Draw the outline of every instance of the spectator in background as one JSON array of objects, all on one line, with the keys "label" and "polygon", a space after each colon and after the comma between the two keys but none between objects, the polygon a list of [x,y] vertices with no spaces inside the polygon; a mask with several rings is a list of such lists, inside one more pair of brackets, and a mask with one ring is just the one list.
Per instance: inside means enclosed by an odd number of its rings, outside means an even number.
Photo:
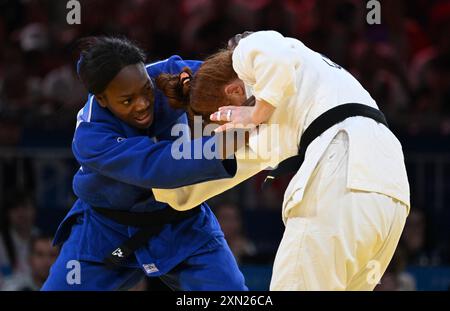
[{"label": "spectator in background", "polygon": [[[380,108],[385,114],[390,124],[396,126],[398,122],[403,125],[407,124],[409,127],[407,112],[409,108],[410,100],[410,90],[403,65],[398,59],[396,52],[391,44],[385,43],[369,43],[361,41],[355,44],[349,52],[351,55],[349,69],[361,82],[364,87],[370,91]],[[367,59],[371,60],[369,63]]]},{"label": "spectator in background", "polygon": [[416,266],[433,266],[442,264],[442,261],[440,253],[441,250],[435,245],[427,245],[428,238],[427,235],[428,231],[426,214],[423,210],[416,208],[410,210],[411,211],[406,222],[404,231],[400,243],[401,247],[404,247],[405,252],[408,259],[408,264]]},{"label": "spectator in background", "polygon": [[401,240],[402,246],[404,247],[407,254],[409,263],[415,265],[425,265],[429,263],[429,259],[425,251],[426,231],[426,220],[424,212],[421,210],[416,208],[412,209],[407,220],[403,234]]},{"label": "spectator in background", "polygon": [[450,3],[447,1],[441,1],[434,4],[429,11],[429,26],[428,33],[433,44],[417,52],[412,59],[409,74],[412,85],[420,97],[414,101],[412,112],[415,119],[414,125],[418,123],[413,130],[429,131],[438,132],[443,135],[450,135],[450,110],[447,105],[450,99],[450,37],[448,34],[450,30]]},{"label": "spectator in background", "polygon": [[[87,95],[87,94],[83,86],[79,80],[76,72],[74,66],[66,64],[49,72],[42,81],[41,85],[43,98],[40,107],[39,115],[41,120],[45,117],[51,117],[47,125],[45,126],[55,128],[63,128],[70,124],[74,126],[73,117],[76,114]],[[42,124],[34,126],[43,126]]]},{"label": "spectator in background", "polygon": [[394,255],[392,260],[387,269],[380,282],[375,289],[377,291],[416,291],[416,282],[414,278],[411,274],[406,271],[407,261],[407,257],[406,250],[402,247],[398,247]]},{"label": "spectator in background", "polygon": [[224,203],[224,204],[216,206],[215,213],[230,248],[238,264],[241,264],[251,257],[256,255],[256,246],[245,236],[242,221],[242,217],[238,205]]},{"label": "spectator in background", "polygon": [[68,57],[67,47],[78,38],[88,35],[109,33],[122,34],[140,42],[151,52],[150,58],[160,58],[175,51],[184,56],[196,57],[210,53],[234,34],[247,30],[275,29],[287,35],[300,38],[308,45],[335,60],[356,75],[382,107],[391,125],[414,135],[432,131],[446,135],[450,134],[450,112],[447,104],[450,94],[447,58],[449,54],[450,4],[446,1],[393,1],[382,4],[382,25],[368,25],[365,19],[367,11],[365,4],[357,0],[236,0],[229,1],[191,0],[170,1],[156,0],[107,1],[103,0],[83,1],[82,25],[67,25],[65,4],[57,0],[29,0],[0,2],[0,47],[0,144],[16,145],[20,142],[21,126],[32,123],[58,130],[62,127],[74,128],[72,122],[66,122],[66,118],[79,103],[77,90],[79,86],[73,79],[73,60]]},{"label": "spectator in background", "polygon": [[35,217],[36,211],[33,198],[29,192],[23,191],[17,191],[11,195],[4,210],[4,214],[2,218],[3,224],[0,237],[0,270],[3,277],[21,274],[25,275],[30,273],[29,259],[29,246],[32,235],[38,233],[35,223]]},{"label": "spectator in background", "polygon": [[32,237],[29,246],[29,255],[27,258],[30,268],[30,273],[25,275],[22,274],[13,276],[5,280],[3,285],[2,290],[7,291],[38,291],[48,277],[50,268],[58,256],[59,248],[51,246],[53,237],[48,235],[37,235]]}]

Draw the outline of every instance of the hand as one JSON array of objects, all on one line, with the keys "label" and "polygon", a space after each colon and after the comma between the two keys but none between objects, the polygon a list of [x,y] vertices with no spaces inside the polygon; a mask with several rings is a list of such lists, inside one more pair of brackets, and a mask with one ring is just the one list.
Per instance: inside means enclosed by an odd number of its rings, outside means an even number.
[{"label": "hand", "polygon": [[257,126],[253,119],[253,114],[255,107],[243,106],[223,106],[218,109],[220,110],[210,115],[210,120],[220,122],[228,122],[215,129],[216,133],[224,131],[235,128],[246,129],[251,129]]}]

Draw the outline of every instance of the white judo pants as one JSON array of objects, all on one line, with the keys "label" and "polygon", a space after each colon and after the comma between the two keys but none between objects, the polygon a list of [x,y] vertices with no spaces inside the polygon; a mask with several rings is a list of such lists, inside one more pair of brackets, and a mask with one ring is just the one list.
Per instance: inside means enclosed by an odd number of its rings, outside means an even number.
[{"label": "white judo pants", "polygon": [[407,207],[402,203],[383,194],[350,190],[346,186],[348,151],[348,138],[345,132],[340,132],[332,141],[308,182],[302,201],[290,211],[284,234],[276,255],[270,287],[271,290],[373,290],[381,278],[394,254],[407,217]]}]

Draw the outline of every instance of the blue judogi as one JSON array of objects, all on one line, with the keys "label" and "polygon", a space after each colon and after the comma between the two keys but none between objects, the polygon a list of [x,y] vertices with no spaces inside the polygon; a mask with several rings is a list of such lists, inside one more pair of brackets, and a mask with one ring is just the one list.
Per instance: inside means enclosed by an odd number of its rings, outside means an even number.
[{"label": "blue judogi", "polygon": [[[172,140],[171,129],[175,123],[187,123],[186,113],[170,108],[161,90],[155,89],[154,122],[147,132],[132,127],[118,119],[107,109],[100,106],[91,94],[84,108],[79,112],[72,147],[74,155],[81,166],[73,179],[73,188],[78,199],[57,230],[54,244],[64,243],[59,256],[42,290],[102,290],[123,289],[136,283],[145,273],[149,276],[159,276],[174,289],[193,290],[246,290],[244,279],[224,238],[218,222],[208,206],[203,202],[200,213],[175,225],[166,224],[160,233],[152,238],[119,268],[110,271],[101,263],[106,256],[136,232],[138,228],[119,224],[95,212],[92,207],[96,207],[139,212],[168,208],[167,204],[155,201],[150,188],[173,188],[210,180],[233,177],[236,168],[233,160],[206,159],[176,160],[171,155]],[[152,81],[161,73],[178,73],[187,65],[195,72],[201,63],[197,61],[184,61],[178,56],[173,56],[169,59],[145,66]],[[72,260],[80,261],[81,283],[68,282],[66,277],[71,267],[67,265]],[[214,137],[199,138],[203,144]],[[189,147],[196,145],[192,140]]]}]

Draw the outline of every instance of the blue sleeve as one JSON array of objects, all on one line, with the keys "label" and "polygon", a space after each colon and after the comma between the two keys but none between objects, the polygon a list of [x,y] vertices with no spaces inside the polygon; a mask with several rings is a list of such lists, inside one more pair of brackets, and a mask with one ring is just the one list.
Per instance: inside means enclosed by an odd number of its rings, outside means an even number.
[{"label": "blue sleeve", "polygon": [[182,124],[188,126],[188,118],[186,113],[183,113],[180,117],[172,122],[167,122],[167,124],[164,130],[159,132],[159,134],[155,137],[159,140],[157,141],[166,140],[170,140],[172,141],[178,139],[178,135],[177,137],[176,135],[172,136],[172,128],[177,124]]},{"label": "blue sleeve", "polygon": [[[236,159],[223,160],[216,158],[208,160],[204,156],[200,159],[175,159],[172,155],[172,142],[168,141],[154,142],[148,137],[142,136],[123,138],[114,130],[112,125],[92,122],[82,122],[77,129],[72,146],[73,152],[81,166],[85,166],[100,174],[125,183],[145,188],[157,188],[170,189],[211,180],[234,177],[236,170]],[[201,137],[197,140],[188,141],[182,145],[191,148],[190,154],[194,155],[194,146],[203,145],[215,137]]]},{"label": "blue sleeve", "polygon": [[189,67],[194,73],[198,70],[202,63],[202,61],[192,60],[183,60],[179,55],[174,55],[165,60],[160,61],[148,64],[146,67],[149,75],[152,79],[156,78],[159,75],[163,73],[176,74],[180,73],[184,67]]}]

